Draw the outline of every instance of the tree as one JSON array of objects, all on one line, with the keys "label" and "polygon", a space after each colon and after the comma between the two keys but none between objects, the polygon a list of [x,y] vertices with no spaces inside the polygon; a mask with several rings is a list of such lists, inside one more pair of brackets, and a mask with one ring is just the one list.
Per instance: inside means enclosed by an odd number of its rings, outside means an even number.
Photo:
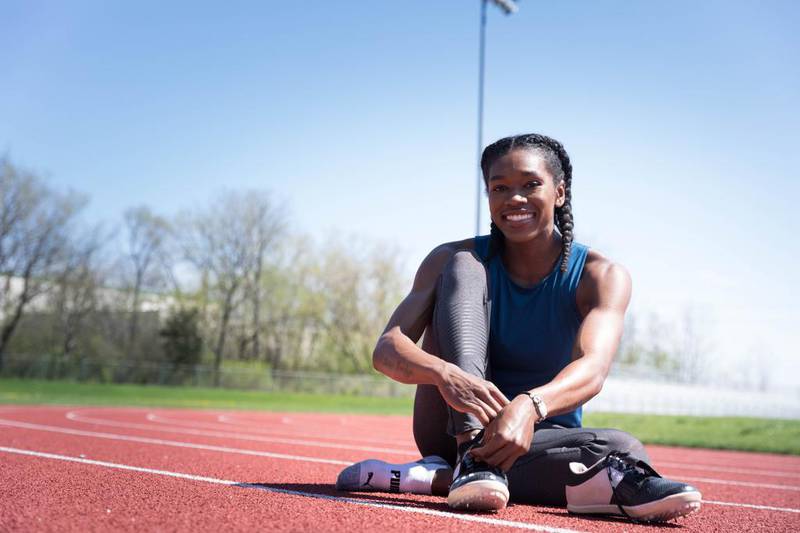
[{"label": "tree", "polygon": [[273,369],[297,369],[309,364],[314,357],[316,347],[322,336],[325,309],[327,297],[319,283],[319,258],[312,241],[307,236],[295,236],[290,246],[284,247],[280,261],[269,264],[260,280],[269,298],[262,301],[261,319],[263,326],[265,360]]},{"label": "tree", "polygon": [[263,326],[261,318],[263,297],[268,287],[262,282],[269,253],[274,252],[273,247],[284,230],[283,213],[275,208],[267,195],[263,194],[249,195],[244,205],[243,214],[245,226],[249,231],[249,247],[252,253],[250,260],[250,275],[245,279],[246,293],[249,297],[249,304],[251,312],[250,336],[253,358],[258,360],[261,356],[262,348],[261,338]]},{"label": "tree", "polygon": [[395,251],[350,239],[347,246],[335,241],[330,241],[320,253],[320,267],[316,270],[317,280],[311,284],[317,287],[324,304],[320,325],[324,334],[319,343],[321,353],[317,354],[315,363],[319,369],[340,372],[368,372],[372,370],[371,355],[375,344],[392,311],[402,297],[402,278],[397,260],[399,254]]},{"label": "tree", "polygon": [[[250,296],[257,302],[254,308],[260,308],[261,284],[253,282],[255,276],[260,276],[266,256],[279,235],[282,227],[282,218],[266,193],[257,191],[225,192],[206,208],[183,216],[182,233],[184,256],[198,271],[203,282],[204,290],[212,295],[208,298],[214,303],[206,306],[206,314],[213,314],[211,334],[215,338],[211,344],[214,355],[215,385],[219,386],[221,365],[231,321],[250,291]],[[260,320],[258,311],[254,311],[254,320]]]},{"label": "tree", "polygon": [[129,286],[131,293],[130,316],[129,322],[126,354],[129,360],[133,358],[136,348],[139,322],[141,293],[144,288],[153,288],[163,286],[164,270],[168,261],[165,256],[166,249],[165,244],[171,228],[165,219],[153,213],[148,207],[141,206],[129,209],[124,214],[124,220],[127,237],[127,256],[131,278]]},{"label": "tree", "polygon": [[16,328],[31,301],[52,287],[52,279],[63,265],[68,246],[71,227],[76,215],[85,204],[85,199],[73,193],[60,193],[49,188],[33,173],[16,168],[6,156],[0,159],[0,277],[0,369],[3,364],[3,355]]},{"label": "tree", "polygon": [[103,280],[98,263],[98,256],[107,239],[99,225],[81,237],[76,237],[69,247],[61,273],[57,276],[51,296],[51,305],[56,316],[56,322],[60,339],[60,353],[64,356],[70,356],[75,349],[78,338],[89,316],[98,311],[98,299]]},{"label": "tree", "polygon": [[167,319],[164,327],[160,330],[165,356],[175,369],[199,363],[202,350],[202,340],[198,326],[199,318],[197,309],[178,309],[171,315]]}]

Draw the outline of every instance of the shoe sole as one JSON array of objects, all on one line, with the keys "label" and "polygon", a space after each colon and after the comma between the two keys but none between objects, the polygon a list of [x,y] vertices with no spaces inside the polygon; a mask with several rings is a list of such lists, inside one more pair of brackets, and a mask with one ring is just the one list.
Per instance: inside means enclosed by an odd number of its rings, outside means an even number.
[{"label": "shoe sole", "polygon": [[[701,503],[701,492],[685,492],[666,497],[656,501],[636,506],[621,506],[628,516],[637,520],[652,522],[663,522],[685,516],[700,509]],[[607,504],[603,505],[585,505],[581,506],[571,505],[567,506],[569,512],[579,514],[605,514],[622,515],[618,506]]]},{"label": "shoe sole", "polygon": [[448,504],[451,508],[460,510],[481,511],[497,511],[506,507],[509,497],[509,492],[507,486],[500,482],[488,480],[481,480],[467,483],[451,491],[448,496]]}]

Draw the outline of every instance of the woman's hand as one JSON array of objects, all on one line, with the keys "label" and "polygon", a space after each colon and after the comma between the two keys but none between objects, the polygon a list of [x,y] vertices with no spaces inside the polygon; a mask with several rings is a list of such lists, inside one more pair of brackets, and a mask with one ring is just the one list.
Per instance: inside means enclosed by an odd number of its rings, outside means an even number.
[{"label": "woman's hand", "polygon": [[533,438],[536,415],[534,408],[529,396],[525,395],[519,395],[500,412],[496,418],[486,427],[483,441],[483,445],[470,451],[474,457],[491,465],[498,467],[507,472],[518,458],[528,452]]},{"label": "woman's hand", "polygon": [[453,364],[447,363],[437,384],[440,393],[448,405],[459,412],[470,413],[476,416],[483,426],[487,426],[510,401],[503,394],[493,383],[471,375],[465,372]]}]

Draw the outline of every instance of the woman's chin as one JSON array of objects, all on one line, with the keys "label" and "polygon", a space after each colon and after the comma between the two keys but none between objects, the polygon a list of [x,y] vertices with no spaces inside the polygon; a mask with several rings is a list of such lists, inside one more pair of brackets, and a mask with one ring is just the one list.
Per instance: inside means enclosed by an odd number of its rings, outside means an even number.
[{"label": "woman's chin", "polygon": [[535,228],[519,228],[511,230],[504,230],[503,233],[507,242],[517,243],[520,244],[535,240],[540,236],[542,232]]}]

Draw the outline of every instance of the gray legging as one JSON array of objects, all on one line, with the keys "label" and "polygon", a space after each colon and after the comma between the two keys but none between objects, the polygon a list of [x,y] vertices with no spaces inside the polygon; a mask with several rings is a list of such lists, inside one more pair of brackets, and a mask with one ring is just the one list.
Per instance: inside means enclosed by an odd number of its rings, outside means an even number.
[{"label": "gray legging", "polygon": [[[474,252],[460,251],[448,263],[439,278],[433,319],[423,341],[424,350],[458,366],[469,374],[488,379],[488,347],[491,304],[489,297],[487,269]],[[566,504],[564,487],[570,476],[569,463],[576,460],[589,466],[612,451],[627,452],[637,458],[648,461],[648,456],[643,446],[636,438],[622,431],[611,429],[567,428],[545,422],[537,425],[531,447],[528,453],[518,459],[508,473],[511,497],[516,502],[562,506]],[[457,412],[447,406],[435,386],[419,385],[416,392],[413,425],[414,436],[421,455],[439,455],[454,465],[456,452],[455,435],[482,426],[474,416]]]}]

